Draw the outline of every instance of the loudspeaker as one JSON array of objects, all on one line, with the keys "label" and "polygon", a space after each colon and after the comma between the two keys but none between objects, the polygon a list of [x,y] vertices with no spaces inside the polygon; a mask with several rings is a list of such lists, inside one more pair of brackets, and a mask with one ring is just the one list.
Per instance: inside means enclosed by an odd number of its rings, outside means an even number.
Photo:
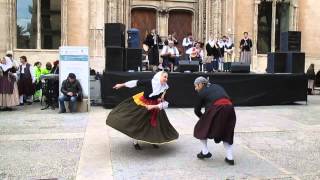
[{"label": "loudspeaker", "polygon": [[106,56],[105,67],[106,71],[124,71],[125,69],[124,52],[124,48],[120,47],[116,47],[110,46],[108,47],[106,47]]},{"label": "loudspeaker", "polygon": [[138,29],[133,28],[131,29],[130,29],[127,31],[128,35],[128,41],[127,39],[128,44],[128,48],[140,48],[140,33]]},{"label": "loudspeaker", "polygon": [[305,53],[295,52],[291,52],[287,53],[286,70],[287,73],[304,73],[305,63]]},{"label": "loudspeaker", "polygon": [[126,63],[127,65],[126,70],[133,70],[137,71],[139,70],[138,66],[139,67],[141,68],[142,62],[142,49],[140,48],[127,48],[126,51]]},{"label": "loudspeaker", "polygon": [[292,51],[300,52],[301,50],[301,32],[295,31],[290,31],[286,32],[281,32],[280,37],[280,51],[285,51],[283,52]]},{"label": "loudspeaker", "polygon": [[188,71],[195,72],[199,71],[199,61],[192,61],[186,60],[183,60],[179,61],[179,71],[181,72]]},{"label": "loudspeaker", "polygon": [[120,23],[106,23],[105,26],[105,46],[114,46],[125,47],[125,25]]},{"label": "loudspeaker", "polygon": [[286,71],[286,67],[287,53],[283,52],[275,52],[271,53],[268,53],[267,58],[267,72],[270,73],[285,73]]},{"label": "loudspeaker", "polygon": [[230,69],[232,73],[250,73],[250,64],[246,63],[238,62],[232,62],[231,65]]}]

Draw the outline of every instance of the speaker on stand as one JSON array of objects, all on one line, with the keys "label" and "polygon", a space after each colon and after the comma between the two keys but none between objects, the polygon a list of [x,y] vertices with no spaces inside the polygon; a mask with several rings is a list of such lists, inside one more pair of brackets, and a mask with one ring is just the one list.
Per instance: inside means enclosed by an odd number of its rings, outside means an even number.
[{"label": "speaker on stand", "polygon": [[267,72],[270,73],[285,73],[286,71],[286,65],[287,57],[287,53],[283,52],[275,52],[273,53],[268,53],[267,56]]},{"label": "speaker on stand", "polygon": [[124,71],[126,65],[124,61],[124,48],[122,47],[113,46],[109,46],[107,47],[106,48],[106,53],[105,70],[108,71]]},{"label": "speaker on stand", "polygon": [[106,23],[105,26],[105,45],[106,47],[111,46],[125,47],[125,25],[121,23]]},{"label": "speaker on stand", "polygon": [[105,26],[105,46],[106,50],[105,57],[105,70],[108,71],[125,71],[126,69],[125,46],[125,25],[120,23],[106,23]]},{"label": "speaker on stand", "polygon": [[126,70],[130,70],[139,71],[141,70],[142,62],[142,49],[140,48],[126,48]]}]

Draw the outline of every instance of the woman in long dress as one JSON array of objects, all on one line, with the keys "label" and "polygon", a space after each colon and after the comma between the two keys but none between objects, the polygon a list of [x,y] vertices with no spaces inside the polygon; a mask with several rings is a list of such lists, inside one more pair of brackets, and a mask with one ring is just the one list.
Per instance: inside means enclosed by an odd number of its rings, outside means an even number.
[{"label": "woman in long dress", "polygon": [[141,141],[152,144],[157,148],[157,144],[162,144],[170,142],[178,138],[179,134],[170,123],[164,109],[168,107],[168,102],[164,101],[164,95],[168,87],[167,83],[168,75],[164,70],[154,75],[154,77],[150,80],[134,80],[124,83],[115,85],[113,89],[119,89],[123,87],[134,88],[132,87],[140,86],[144,88],[144,91],[133,96],[123,101],[111,111],[106,120],[106,124],[115,129],[125,134],[134,139],[135,139],[134,144],[135,149],[141,150],[141,148],[137,141]]},{"label": "woman in long dress", "polygon": [[4,57],[0,62],[0,72],[1,70],[0,77],[0,108],[2,108],[2,110],[12,110],[13,107],[19,105],[19,97],[17,83],[16,81],[17,79],[16,73],[11,60],[9,57]]},{"label": "woman in long dress", "polygon": [[252,58],[251,49],[253,45],[252,41],[248,36],[248,32],[244,32],[244,37],[240,42],[240,47],[241,51],[240,58],[240,62],[247,63],[247,64],[251,64],[252,60]]}]

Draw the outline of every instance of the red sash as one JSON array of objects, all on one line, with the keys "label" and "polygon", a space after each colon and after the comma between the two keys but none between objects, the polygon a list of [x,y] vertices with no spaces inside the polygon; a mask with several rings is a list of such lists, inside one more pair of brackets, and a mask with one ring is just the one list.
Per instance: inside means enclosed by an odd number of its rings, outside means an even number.
[{"label": "red sash", "polygon": [[232,105],[232,102],[227,98],[223,98],[219,99],[214,102],[213,101],[213,105]]},{"label": "red sash", "polygon": [[[154,109],[150,110],[151,112],[151,114],[150,123],[152,127],[156,127],[157,125],[157,116],[159,112],[159,109]],[[143,96],[142,96],[139,98],[144,104],[149,105],[157,105],[158,103],[158,101],[156,100],[147,99]]]}]

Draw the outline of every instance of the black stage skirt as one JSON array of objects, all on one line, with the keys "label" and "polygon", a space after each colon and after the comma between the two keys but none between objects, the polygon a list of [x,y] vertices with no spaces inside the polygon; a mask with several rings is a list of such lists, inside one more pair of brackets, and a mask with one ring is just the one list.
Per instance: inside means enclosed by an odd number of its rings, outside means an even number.
[{"label": "black stage skirt", "polygon": [[215,143],[219,143],[222,141],[229,143],[231,145],[233,144],[234,134],[234,130],[236,122],[236,116],[233,105],[212,105],[202,116],[195,126],[194,131],[194,137],[195,137],[202,140],[207,139],[214,139]]},{"label": "black stage skirt", "polygon": [[147,110],[144,103],[139,99],[143,98],[143,92],[136,95],[127,99],[122,102],[111,111],[106,120],[106,124],[115,129],[125,134],[134,139],[153,144],[161,144],[170,142],[178,138],[179,134],[175,129],[170,123],[166,114],[164,110],[158,111],[155,115],[156,124],[152,125],[151,120],[153,113]]}]

